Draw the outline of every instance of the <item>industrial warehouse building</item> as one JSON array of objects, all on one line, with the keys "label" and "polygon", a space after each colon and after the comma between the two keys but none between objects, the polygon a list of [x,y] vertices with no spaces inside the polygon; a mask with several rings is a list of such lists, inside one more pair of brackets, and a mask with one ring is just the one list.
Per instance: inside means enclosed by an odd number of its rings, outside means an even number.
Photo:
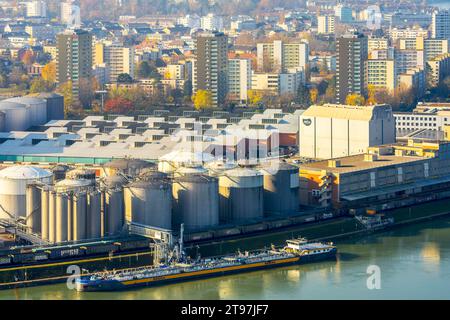
[{"label": "industrial warehouse building", "polygon": [[90,116],[80,120],[53,120],[33,131],[0,132],[0,161],[6,161],[40,163],[101,164],[117,158],[130,158],[155,161],[174,151],[187,151],[193,154],[200,153],[210,153],[217,158],[242,159],[266,157],[270,154],[272,147],[291,148],[298,146],[298,126],[301,110],[294,113],[285,113],[277,109],[269,109],[261,114],[249,113],[240,118],[219,113],[212,117],[203,117],[195,112],[180,116],[170,116],[163,112],[152,115],[130,116]]},{"label": "industrial warehouse building", "polygon": [[390,106],[384,105],[362,106],[339,105],[333,104],[326,104],[321,106],[317,105],[313,105],[302,114],[300,118],[300,156],[305,158],[328,159],[364,153],[368,147],[392,143],[395,143],[395,120]]},{"label": "industrial warehouse building", "polygon": [[435,188],[443,184],[450,185],[450,142],[430,143],[423,142],[417,143],[410,139],[407,143],[381,146],[368,148],[365,154],[356,155],[301,165],[300,174],[300,200],[302,204],[314,205],[324,207],[332,206],[336,208],[341,207],[348,203],[365,205],[392,198],[424,192],[429,187]]}]

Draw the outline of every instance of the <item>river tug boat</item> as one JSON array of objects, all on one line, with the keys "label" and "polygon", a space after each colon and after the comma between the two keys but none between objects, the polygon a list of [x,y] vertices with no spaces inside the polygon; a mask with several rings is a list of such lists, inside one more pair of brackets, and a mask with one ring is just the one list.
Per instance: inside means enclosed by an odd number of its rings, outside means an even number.
[{"label": "river tug boat", "polygon": [[167,263],[163,263],[159,265],[118,271],[108,271],[80,276],[76,281],[76,291],[111,291],[131,289],[136,287],[161,285],[165,284],[211,277],[216,277],[225,275],[299,264],[336,258],[337,249],[332,243],[318,242],[309,242],[304,238],[286,240],[286,246],[280,249],[274,247],[250,252],[239,252],[233,255],[229,255],[212,258],[192,260],[184,255],[181,241],[173,258],[169,258]]}]

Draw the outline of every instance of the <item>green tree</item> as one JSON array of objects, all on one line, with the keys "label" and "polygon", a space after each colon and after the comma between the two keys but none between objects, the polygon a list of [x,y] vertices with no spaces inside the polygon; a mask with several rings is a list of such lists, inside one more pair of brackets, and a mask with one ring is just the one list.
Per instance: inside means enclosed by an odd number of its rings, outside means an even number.
[{"label": "green tree", "polygon": [[53,84],[48,82],[41,78],[36,78],[32,80],[30,84],[30,93],[34,93],[49,92],[53,90]]},{"label": "green tree", "polygon": [[297,96],[296,94],[295,102],[304,107],[308,107],[311,105],[311,101],[309,91],[306,85],[300,85],[297,91]]},{"label": "green tree", "polygon": [[62,84],[57,88],[57,92],[63,96],[64,98],[64,106],[65,116],[67,117],[68,114],[73,111],[74,103],[73,90],[73,86],[72,81],[68,81],[68,82]]},{"label": "green tree", "polygon": [[117,83],[132,83],[133,81],[132,77],[128,74],[126,73],[122,73],[118,75],[117,79]]}]

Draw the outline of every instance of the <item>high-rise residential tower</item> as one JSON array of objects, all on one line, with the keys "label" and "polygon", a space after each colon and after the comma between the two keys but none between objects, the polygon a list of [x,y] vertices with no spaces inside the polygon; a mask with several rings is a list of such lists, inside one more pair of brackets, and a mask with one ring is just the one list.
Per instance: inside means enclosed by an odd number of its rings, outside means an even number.
[{"label": "high-rise residential tower", "polygon": [[206,90],[211,93],[213,105],[216,106],[223,104],[226,98],[228,89],[228,39],[225,34],[218,32],[205,32],[199,34],[195,40],[196,56],[193,67],[193,91],[194,93],[200,90]]},{"label": "high-rise residential tower", "polygon": [[368,57],[368,38],[362,34],[354,32],[355,33],[349,33],[337,39],[337,64],[336,87],[336,99],[337,103],[345,103],[347,95],[354,93],[364,95],[365,91],[364,87],[365,81],[365,62]]},{"label": "high-rise residential tower", "polygon": [[63,33],[57,35],[57,62],[56,75],[58,84],[62,84],[71,81],[72,85],[73,93],[75,97],[79,97],[80,82],[86,81],[90,81],[92,74],[92,35],[87,31],[79,29],[72,30],[67,30]]},{"label": "high-rise residential tower", "polygon": [[432,38],[441,39],[450,39],[450,11],[448,10],[439,10],[441,11],[437,11],[433,12],[432,17]]}]

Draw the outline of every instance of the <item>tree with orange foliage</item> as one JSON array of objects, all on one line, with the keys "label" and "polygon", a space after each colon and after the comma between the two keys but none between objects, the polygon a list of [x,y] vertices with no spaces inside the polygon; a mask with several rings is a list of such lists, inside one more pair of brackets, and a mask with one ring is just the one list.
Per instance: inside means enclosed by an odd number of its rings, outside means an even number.
[{"label": "tree with orange foliage", "polygon": [[310,101],[314,104],[316,104],[318,100],[319,93],[317,88],[312,88],[310,91]]},{"label": "tree with orange foliage", "polygon": [[111,98],[107,100],[104,107],[104,111],[108,113],[115,113],[124,114],[128,113],[133,110],[133,103],[129,100],[119,96],[120,97]]},{"label": "tree with orange foliage", "polygon": [[51,83],[55,83],[56,81],[56,63],[54,62],[50,62],[43,67],[41,75],[44,80]]},{"label": "tree with orange foliage", "polygon": [[21,59],[22,63],[24,63],[26,65],[31,65],[33,64],[35,60],[35,56],[32,50],[26,50]]},{"label": "tree with orange foliage", "polygon": [[364,96],[361,95],[356,93],[351,94],[347,95],[346,100],[346,104],[349,105],[357,106],[361,106],[365,105],[365,100]]}]

